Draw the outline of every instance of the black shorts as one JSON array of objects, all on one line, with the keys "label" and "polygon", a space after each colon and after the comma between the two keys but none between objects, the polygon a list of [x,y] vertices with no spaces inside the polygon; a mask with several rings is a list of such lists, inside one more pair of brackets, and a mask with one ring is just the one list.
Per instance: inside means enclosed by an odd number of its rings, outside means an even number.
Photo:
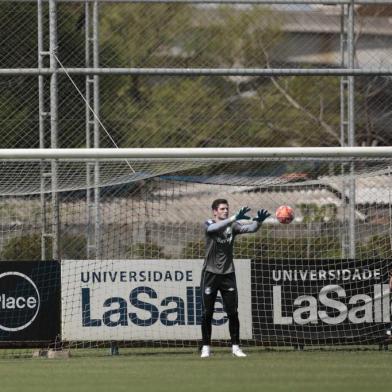
[{"label": "black shorts", "polygon": [[208,271],[203,271],[201,279],[201,287],[202,293],[210,294],[219,291],[235,291],[237,290],[235,273],[222,274],[218,274],[212,273]]},{"label": "black shorts", "polygon": [[201,284],[202,301],[203,311],[209,313],[213,312],[215,302],[218,291],[221,293],[224,309],[229,316],[237,312],[238,304],[238,297],[235,273],[223,274],[215,274],[204,270],[202,271]]}]

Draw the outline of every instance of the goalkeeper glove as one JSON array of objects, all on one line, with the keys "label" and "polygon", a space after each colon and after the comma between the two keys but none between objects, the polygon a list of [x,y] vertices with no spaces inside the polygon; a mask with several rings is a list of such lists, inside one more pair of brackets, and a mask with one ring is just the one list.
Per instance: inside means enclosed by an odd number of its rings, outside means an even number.
[{"label": "goalkeeper glove", "polygon": [[258,222],[261,223],[271,215],[266,209],[259,209],[261,210],[257,211],[257,217],[254,217],[253,220]]},{"label": "goalkeeper glove", "polygon": [[246,215],[251,209],[249,207],[245,206],[243,207],[241,207],[238,212],[234,215],[234,220],[247,220],[251,219],[250,217]]}]

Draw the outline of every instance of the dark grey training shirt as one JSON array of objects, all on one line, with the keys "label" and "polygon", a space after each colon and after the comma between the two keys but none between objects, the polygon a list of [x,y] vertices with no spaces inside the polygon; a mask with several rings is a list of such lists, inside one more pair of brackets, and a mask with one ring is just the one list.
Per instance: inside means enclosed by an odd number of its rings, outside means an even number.
[{"label": "dark grey training shirt", "polygon": [[226,274],[234,272],[233,255],[233,251],[234,239],[237,234],[250,233],[254,233],[259,229],[260,225],[256,220],[249,224],[244,224],[238,221],[233,222],[233,218],[228,219],[219,221],[209,220],[205,222],[206,253],[203,268],[205,270],[217,274]]}]

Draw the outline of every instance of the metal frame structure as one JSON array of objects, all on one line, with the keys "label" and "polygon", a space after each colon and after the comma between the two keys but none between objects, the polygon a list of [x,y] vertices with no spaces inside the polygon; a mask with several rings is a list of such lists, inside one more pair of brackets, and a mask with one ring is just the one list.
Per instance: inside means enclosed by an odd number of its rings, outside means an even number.
[{"label": "metal frame structure", "polygon": [[[283,68],[254,68],[250,69],[244,68],[69,68],[66,67],[57,69],[57,74],[82,75],[145,75],[149,76],[153,75],[158,76],[223,76],[290,76],[351,76],[374,75],[392,75],[392,68],[382,68],[376,69],[360,68],[362,69],[338,68],[331,69],[323,68],[317,68],[301,69],[295,68],[291,69]],[[23,75],[30,76],[51,75],[52,72],[50,68],[11,68],[13,69],[0,68],[0,76],[8,76]]]},{"label": "metal frame structure", "polygon": [[71,160],[80,161],[103,160],[154,159],[223,159],[227,158],[238,159],[279,159],[300,158],[304,159],[309,158],[340,158],[348,161],[360,158],[388,159],[392,159],[392,146],[386,147],[268,147],[262,148],[256,147],[252,148],[248,147],[226,148],[84,148],[28,149],[24,148],[18,149],[0,149],[0,160]]},{"label": "metal frame structure", "polygon": [[[87,237],[87,258],[95,257],[100,258],[100,218],[99,201],[100,197],[99,178],[99,162],[87,163],[87,186],[86,195],[88,232]],[[100,133],[99,114],[100,101],[99,90],[99,75],[86,74],[85,84],[86,92],[86,148],[99,148]],[[94,68],[99,68],[99,11],[98,2],[96,1],[92,4],[85,2],[85,66],[90,68],[91,64]],[[90,107],[94,110],[95,115],[91,112]],[[94,184],[94,188],[92,190],[92,184]]]},{"label": "metal frame structure", "polygon": [[[45,58],[49,55],[50,65],[50,107],[49,111],[45,111],[44,104],[44,96],[45,92],[43,75],[38,77],[39,115],[39,144],[41,148],[46,148],[45,131],[46,118],[50,117],[50,148],[55,150],[58,146],[58,78],[57,48],[58,44],[57,37],[57,4],[55,0],[49,0],[49,51],[44,51],[43,28],[43,0],[37,0],[38,42],[38,70],[43,67]],[[41,219],[42,223],[41,242],[41,257],[44,261],[47,257],[46,252],[48,239],[51,239],[52,251],[52,259],[60,259],[60,253],[59,239],[60,231],[60,219],[58,193],[57,161],[53,160],[50,164],[50,170],[45,162],[41,162]],[[52,190],[51,195],[51,230],[48,230],[47,205],[45,191],[48,181]]]},{"label": "metal frame structure", "polygon": [[[196,4],[320,4],[339,5],[352,3],[352,0],[275,0],[57,0],[57,3],[96,3],[94,2],[103,3],[165,3]],[[376,5],[391,4],[391,0],[354,0],[355,5],[370,4]],[[36,2],[38,0],[17,0],[21,3],[25,2],[28,3]],[[41,0],[44,2],[49,2],[52,0]]]},{"label": "metal frame structure", "polygon": [[[173,149],[167,149],[165,153],[153,153],[148,149],[142,150],[120,149],[117,153],[109,152],[105,149],[98,150],[100,127],[98,119],[91,116],[90,106],[99,115],[100,98],[99,83],[99,75],[206,75],[250,75],[254,76],[291,75],[330,75],[341,76],[341,146],[354,148],[355,142],[354,93],[354,76],[359,75],[392,75],[392,68],[376,69],[355,69],[354,58],[355,54],[354,31],[354,6],[361,4],[392,4],[392,0],[228,0],[47,0],[18,0],[37,4],[38,20],[38,61],[37,68],[0,69],[0,75],[28,75],[38,77],[39,97],[39,124],[40,150],[49,147],[44,139],[47,118],[50,118],[50,150],[44,153],[32,150],[26,151],[16,150],[12,157],[0,149],[0,158],[49,158],[74,157],[84,156],[89,158],[105,156],[122,158],[158,156],[174,153]],[[333,69],[268,69],[264,68],[256,69],[235,68],[231,69],[191,68],[99,68],[99,3],[167,3],[200,4],[326,4],[341,5],[341,68]],[[86,145],[89,150],[65,151],[57,149],[58,117],[58,77],[64,74],[77,74],[86,76]],[[67,3],[85,3],[85,68],[60,68],[57,56],[57,6],[58,2]],[[41,179],[42,233],[42,259],[46,258],[46,242],[49,237],[52,241],[52,258],[57,259],[62,256],[59,247],[60,220],[57,190],[57,160],[50,162],[50,171],[47,162],[42,161]],[[87,197],[89,230],[87,255],[99,258],[100,219],[99,208],[99,162],[88,165],[87,183],[93,186],[93,191],[87,191]],[[350,258],[355,258],[355,184],[353,175],[346,186],[350,201],[347,207],[348,221],[347,239],[345,247]],[[49,3],[49,51],[44,51],[43,32],[43,3]],[[51,187],[52,230],[48,232],[47,225],[45,190],[49,182]],[[232,149],[241,154],[263,156],[276,156],[280,154],[276,149],[260,149],[252,150]],[[44,77],[50,77],[50,109],[44,110]],[[343,156],[339,154],[357,154],[357,150],[336,149],[335,151],[329,150],[332,156]],[[300,157],[304,153],[318,154],[321,150],[315,149],[301,149]],[[295,149],[284,149],[284,157],[293,156]],[[225,156],[227,148],[213,153],[220,157]],[[372,154],[376,150],[360,149],[361,153]],[[343,168],[347,173],[353,170],[353,166]],[[383,150],[390,157],[391,150]],[[49,56],[49,67],[44,61]],[[201,156],[194,150],[194,157]],[[187,148],[186,157],[191,157]],[[377,148],[377,157],[382,150]],[[202,155],[210,149],[203,149]]]}]

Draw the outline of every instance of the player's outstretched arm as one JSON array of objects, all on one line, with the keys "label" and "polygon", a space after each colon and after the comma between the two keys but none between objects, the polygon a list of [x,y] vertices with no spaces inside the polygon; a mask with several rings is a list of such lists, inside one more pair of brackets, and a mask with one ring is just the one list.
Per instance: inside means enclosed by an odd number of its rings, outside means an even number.
[{"label": "player's outstretched arm", "polygon": [[246,206],[244,206],[239,209],[236,214],[235,214],[227,219],[216,222],[211,221],[207,221],[207,233],[211,233],[223,230],[224,229],[231,224],[236,221],[241,220],[248,220],[252,219],[250,217],[246,215],[250,210],[250,208]]}]

